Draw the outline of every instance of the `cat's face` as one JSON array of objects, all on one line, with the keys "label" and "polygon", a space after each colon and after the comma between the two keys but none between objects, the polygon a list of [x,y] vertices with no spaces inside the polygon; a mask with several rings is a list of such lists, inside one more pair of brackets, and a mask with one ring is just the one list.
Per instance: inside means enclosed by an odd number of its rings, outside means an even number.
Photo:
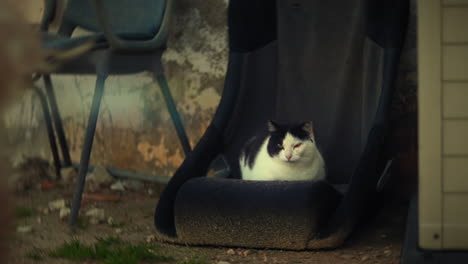
[{"label": "cat's face", "polygon": [[299,161],[310,154],[315,147],[315,143],[312,128],[311,122],[307,122],[296,124],[279,124],[269,120],[268,126],[270,137],[268,144],[268,152],[271,157],[285,162],[295,162]]}]

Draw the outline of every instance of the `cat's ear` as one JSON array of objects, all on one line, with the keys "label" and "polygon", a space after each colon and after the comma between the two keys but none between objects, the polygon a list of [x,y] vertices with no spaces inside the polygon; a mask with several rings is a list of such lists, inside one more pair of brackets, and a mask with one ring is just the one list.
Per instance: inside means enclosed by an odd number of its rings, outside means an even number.
[{"label": "cat's ear", "polygon": [[315,137],[314,136],[313,126],[312,121],[308,121],[303,124],[302,129],[308,133],[311,138]]},{"label": "cat's ear", "polygon": [[270,120],[267,123],[268,131],[271,133],[277,131],[278,127],[277,129],[277,125],[274,121]]}]

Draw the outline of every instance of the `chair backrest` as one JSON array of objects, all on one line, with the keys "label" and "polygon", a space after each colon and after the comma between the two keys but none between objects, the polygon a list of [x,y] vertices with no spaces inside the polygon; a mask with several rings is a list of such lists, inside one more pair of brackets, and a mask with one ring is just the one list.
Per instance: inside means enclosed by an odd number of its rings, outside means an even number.
[{"label": "chair backrest", "polygon": [[[136,39],[143,39],[154,36],[160,29],[163,19],[167,0],[102,0],[107,14],[110,19],[113,31],[120,35],[129,36]],[[101,32],[101,30],[93,0],[68,0],[63,17],[62,24],[58,32],[65,35],[71,35],[73,31],[77,26],[90,31]]]}]

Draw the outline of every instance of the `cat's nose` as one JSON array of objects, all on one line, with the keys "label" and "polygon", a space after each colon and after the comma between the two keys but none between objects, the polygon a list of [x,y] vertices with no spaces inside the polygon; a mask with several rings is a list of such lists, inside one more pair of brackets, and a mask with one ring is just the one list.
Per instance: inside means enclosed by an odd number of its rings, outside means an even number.
[{"label": "cat's nose", "polygon": [[292,155],[291,153],[287,154],[286,153],[286,157],[288,161],[291,159]]}]

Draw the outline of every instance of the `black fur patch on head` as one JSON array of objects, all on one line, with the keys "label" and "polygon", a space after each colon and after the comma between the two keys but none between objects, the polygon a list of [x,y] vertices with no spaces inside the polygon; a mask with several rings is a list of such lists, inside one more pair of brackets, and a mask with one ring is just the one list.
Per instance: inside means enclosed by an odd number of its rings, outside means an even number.
[{"label": "black fur patch on head", "polygon": [[292,135],[302,140],[306,140],[310,139],[310,134],[305,128],[307,122],[293,123],[280,123],[273,121],[269,121],[268,123],[270,138],[267,148],[269,155],[272,157],[278,154],[282,150],[281,146],[285,137],[288,132]]}]

